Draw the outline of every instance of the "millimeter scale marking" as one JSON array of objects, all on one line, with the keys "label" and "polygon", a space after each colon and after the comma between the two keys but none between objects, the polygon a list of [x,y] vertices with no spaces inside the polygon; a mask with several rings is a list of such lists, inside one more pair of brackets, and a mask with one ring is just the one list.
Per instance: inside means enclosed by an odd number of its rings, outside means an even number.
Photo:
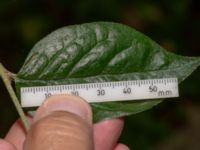
[{"label": "millimeter scale marking", "polygon": [[53,95],[64,94],[69,94],[81,97],[90,103],[103,102],[120,101],[143,100],[147,100],[167,98],[178,97],[179,95],[178,86],[178,82],[177,78],[163,78],[161,79],[154,79],[138,80],[118,81],[110,82],[90,83],[80,84],[58,85],[43,86],[27,87],[23,87],[20,89],[21,95],[21,103],[22,107],[36,107],[41,105],[44,100]]}]

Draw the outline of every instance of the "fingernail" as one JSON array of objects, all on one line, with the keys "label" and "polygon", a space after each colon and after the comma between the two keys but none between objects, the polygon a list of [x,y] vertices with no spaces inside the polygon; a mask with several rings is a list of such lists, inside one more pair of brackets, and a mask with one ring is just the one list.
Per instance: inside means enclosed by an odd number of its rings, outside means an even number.
[{"label": "fingernail", "polygon": [[36,122],[41,119],[47,116],[53,112],[56,111],[64,111],[72,113],[77,115],[88,122],[90,125],[92,122],[92,114],[91,109],[88,103],[81,98],[79,97],[68,95],[56,95],[58,96],[53,96],[44,101],[44,102],[38,109],[35,114],[33,121],[33,123]]}]

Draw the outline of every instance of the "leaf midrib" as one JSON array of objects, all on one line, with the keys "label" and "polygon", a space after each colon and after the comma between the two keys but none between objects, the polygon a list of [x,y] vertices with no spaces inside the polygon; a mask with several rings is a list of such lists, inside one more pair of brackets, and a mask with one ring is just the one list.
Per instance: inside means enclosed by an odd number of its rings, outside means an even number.
[{"label": "leaf midrib", "polygon": [[[80,79],[89,78],[96,77],[105,76],[109,76],[107,75],[112,76],[112,75],[115,76],[117,75],[122,76],[120,75],[126,76],[130,76],[130,74],[142,74],[147,73],[162,72],[167,71],[180,70],[184,67],[186,67],[185,65],[183,66],[178,66],[174,68],[170,68],[164,69],[160,70],[162,69],[151,70],[147,70],[136,72],[127,73],[121,74],[102,74],[94,76],[80,77],[69,77],[57,79],[46,80],[42,79],[44,80],[37,80],[25,79],[17,77],[15,78],[20,79],[26,81],[57,81],[61,80],[59,81],[63,80],[62,81],[66,79]],[[192,65],[190,64],[190,63],[186,65],[188,66]]]}]

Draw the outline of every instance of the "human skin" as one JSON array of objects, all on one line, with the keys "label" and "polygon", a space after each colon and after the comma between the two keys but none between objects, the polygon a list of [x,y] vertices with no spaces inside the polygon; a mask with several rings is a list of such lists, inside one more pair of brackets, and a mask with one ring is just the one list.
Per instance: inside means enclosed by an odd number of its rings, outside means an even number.
[{"label": "human skin", "polygon": [[15,122],[9,131],[4,139],[0,139],[0,150],[45,150],[49,149],[54,150],[62,150],[64,149],[77,150],[129,150],[128,146],[118,143],[124,123],[123,119],[113,119],[104,121],[94,124],[92,122],[92,112],[89,104],[79,97],[72,96],[66,95],[61,95],[57,96],[53,96],[44,102],[38,109],[35,114],[33,118],[29,117],[30,123],[31,121],[31,126],[28,132],[25,131],[22,124],[19,120]]}]

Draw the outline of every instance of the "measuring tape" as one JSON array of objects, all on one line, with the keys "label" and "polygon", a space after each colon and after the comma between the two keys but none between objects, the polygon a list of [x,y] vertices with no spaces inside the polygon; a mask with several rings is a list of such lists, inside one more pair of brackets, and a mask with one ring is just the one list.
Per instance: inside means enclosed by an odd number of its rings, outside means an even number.
[{"label": "measuring tape", "polygon": [[59,85],[46,86],[28,87],[23,87],[20,89],[21,95],[21,103],[22,107],[33,107],[40,106],[45,99],[53,95],[62,94],[69,94],[82,97],[84,99],[88,102],[102,102],[121,101],[138,100],[151,99],[155,99],[175,97],[179,97],[178,87],[178,83],[177,78],[165,78],[161,79],[138,80],[110,82],[92,83],[81,84]]}]

